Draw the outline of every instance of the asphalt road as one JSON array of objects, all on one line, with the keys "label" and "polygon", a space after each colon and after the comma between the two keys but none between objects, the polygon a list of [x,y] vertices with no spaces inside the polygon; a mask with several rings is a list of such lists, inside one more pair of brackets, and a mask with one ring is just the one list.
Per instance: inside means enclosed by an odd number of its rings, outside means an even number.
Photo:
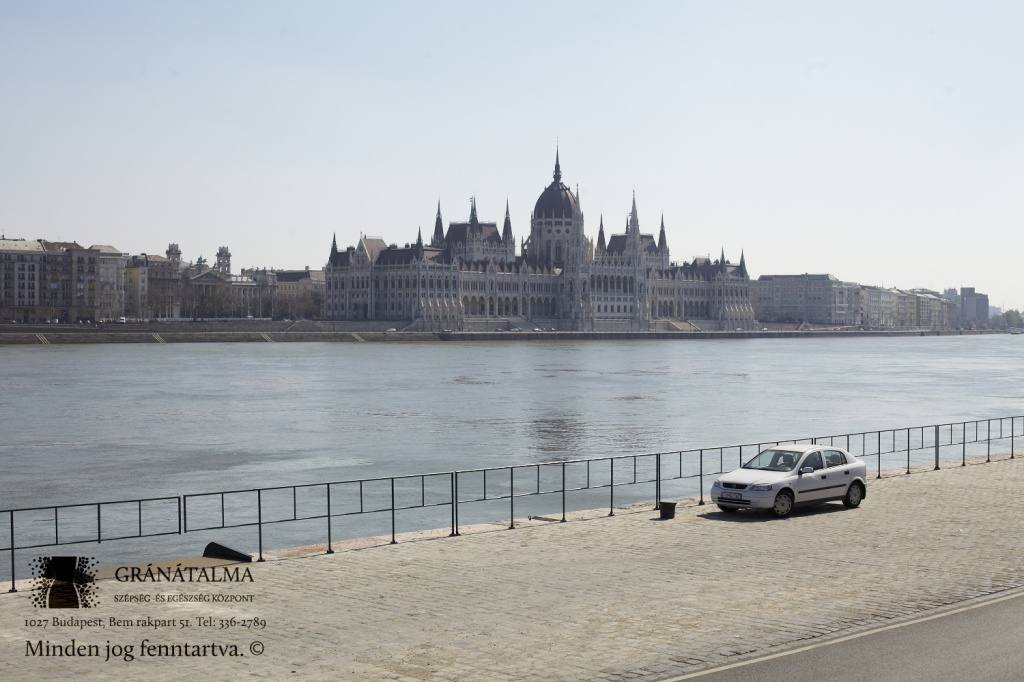
[{"label": "asphalt road", "polygon": [[918,619],[908,623],[814,645],[808,647],[710,671],[672,678],[676,680],[698,680],[702,682],[728,682],[756,680],[817,681],[840,679],[844,682],[895,680],[910,682],[1014,681],[1024,679],[1024,598],[1024,591],[1016,591],[1012,595]]}]

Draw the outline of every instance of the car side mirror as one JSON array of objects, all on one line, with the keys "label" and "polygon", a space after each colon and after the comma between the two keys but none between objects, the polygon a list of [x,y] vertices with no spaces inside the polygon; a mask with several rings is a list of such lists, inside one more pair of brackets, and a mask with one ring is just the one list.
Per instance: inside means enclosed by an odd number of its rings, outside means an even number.
[{"label": "car side mirror", "polygon": [[814,471],[813,467],[809,466],[805,466],[800,469],[800,474],[812,474]]}]

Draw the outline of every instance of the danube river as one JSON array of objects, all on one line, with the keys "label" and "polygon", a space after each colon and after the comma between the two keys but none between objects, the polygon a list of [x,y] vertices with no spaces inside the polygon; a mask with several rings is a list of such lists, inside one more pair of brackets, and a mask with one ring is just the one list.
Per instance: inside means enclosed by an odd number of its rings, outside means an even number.
[{"label": "danube river", "polygon": [[0,467],[0,509],[126,499],[531,463],[561,459],[656,452],[951,422],[1024,414],[1024,386],[1020,374],[1024,336],[993,336],[541,342],[139,344],[0,347]]}]

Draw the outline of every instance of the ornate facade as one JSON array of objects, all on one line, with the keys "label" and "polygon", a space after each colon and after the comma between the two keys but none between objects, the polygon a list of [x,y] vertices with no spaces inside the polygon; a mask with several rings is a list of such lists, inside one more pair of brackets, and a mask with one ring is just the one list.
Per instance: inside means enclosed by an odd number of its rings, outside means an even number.
[{"label": "ornate facade", "polygon": [[505,329],[515,327],[573,330],[729,329],[750,328],[755,324],[750,298],[750,282],[743,255],[737,265],[721,259],[698,258],[680,265],[671,262],[663,218],[658,238],[641,232],[635,197],[623,232],[606,239],[603,218],[600,222],[596,247],[584,231],[584,216],[578,198],[563,182],[557,152],[552,183],[542,192],[531,215],[529,236],[523,240],[518,257],[507,204],[503,226],[478,219],[475,198],[472,202],[468,222],[451,222],[445,232],[439,204],[432,238],[425,244],[420,233],[415,243],[400,247],[377,237],[362,236],[357,244],[340,252],[334,239],[325,271],[324,319],[334,320],[386,320],[404,323],[405,327],[422,330]]}]

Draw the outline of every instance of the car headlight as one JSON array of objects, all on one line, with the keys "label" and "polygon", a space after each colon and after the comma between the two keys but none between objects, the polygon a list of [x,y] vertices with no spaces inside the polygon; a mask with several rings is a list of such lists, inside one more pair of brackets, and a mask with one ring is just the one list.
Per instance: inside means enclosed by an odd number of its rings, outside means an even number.
[{"label": "car headlight", "polygon": [[769,491],[773,488],[772,484],[758,484],[750,486],[750,490],[755,491]]},{"label": "car headlight", "polygon": [[716,479],[717,480],[714,480],[712,484],[712,488],[719,488],[720,486],[720,481]]}]

